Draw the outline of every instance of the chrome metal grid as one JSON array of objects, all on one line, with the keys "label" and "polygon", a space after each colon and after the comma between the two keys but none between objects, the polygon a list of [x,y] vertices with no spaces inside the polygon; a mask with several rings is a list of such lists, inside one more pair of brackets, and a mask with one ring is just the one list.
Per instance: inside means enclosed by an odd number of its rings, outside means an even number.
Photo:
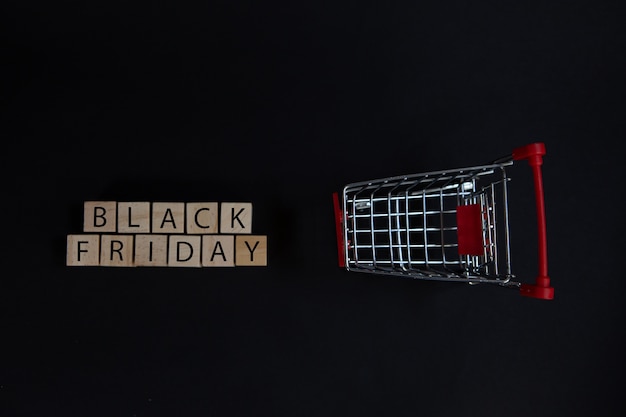
[{"label": "chrome metal grid", "polygon": [[[350,184],[345,187],[343,193],[343,211],[346,217],[343,225],[346,266],[349,270],[431,279],[477,282],[491,281],[506,282],[511,278],[507,199],[506,190],[508,179],[504,168],[512,162],[499,164],[394,177]],[[458,250],[457,229],[457,206],[479,203],[482,216],[483,253],[479,255],[461,255]]]}]

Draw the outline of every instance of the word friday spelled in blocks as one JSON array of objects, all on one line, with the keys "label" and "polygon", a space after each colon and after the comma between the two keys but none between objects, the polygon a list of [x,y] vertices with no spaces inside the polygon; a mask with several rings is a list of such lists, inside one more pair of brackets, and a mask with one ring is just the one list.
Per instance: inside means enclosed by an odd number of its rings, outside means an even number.
[{"label": "word friday spelled in blocks", "polygon": [[86,201],[84,205],[83,234],[72,234],[67,236],[66,266],[118,266],[122,267],[145,266],[202,267],[267,266],[267,235],[252,235],[252,203],[208,202],[138,202]]}]

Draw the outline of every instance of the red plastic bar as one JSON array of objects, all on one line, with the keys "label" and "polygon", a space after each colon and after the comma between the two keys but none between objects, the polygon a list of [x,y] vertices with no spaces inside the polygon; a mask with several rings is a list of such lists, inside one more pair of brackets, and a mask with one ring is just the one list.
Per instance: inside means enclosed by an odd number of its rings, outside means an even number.
[{"label": "red plastic bar", "polygon": [[337,241],[338,257],[338,263],[341,268],[345,267],[345,251],[344,246],[343,223],[344,217],[341,205],[339,201],[339,197],[336,191],[333,195],[334,210],[336,230]]},{"label": "red plastic bar", "polygon": [[482,214],[480,204],[466,205],[458,206],[456,211],[457,221],[457,231],[458,253],[462,255],[482,255],[484,250],[482,230]]},{"label": "red plastic bar", "polygon": [[550,279],[548,275],[547,241],[545,207],[543,185],[541,166],[543,162],[543,156],[546,152],[544,143],[533,143],[513,150],[513,160],[519,160],[526,159],[531,167],[533,173],[536,205],[538,233],[538,273],[535,284],[521,284],[520,291],[521,295],[542,299],[550,300],[554,298],[554,288],[550,286]]}]

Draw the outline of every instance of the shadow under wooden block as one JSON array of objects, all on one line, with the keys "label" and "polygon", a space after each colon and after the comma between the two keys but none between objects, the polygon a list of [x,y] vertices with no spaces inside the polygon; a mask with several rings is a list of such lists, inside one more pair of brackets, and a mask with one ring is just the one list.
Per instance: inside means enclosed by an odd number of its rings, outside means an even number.
[{"label": "shadow under wooden block", "polygon": [[117,203],[114,201],[85,201],[83,207],[83,232],[94,232],[105,233],[116,232],[116,223],[117,217],[116,213]]},{"label": "shadow under wooden block", "polygon": [[194,202],[192,203],[186,203],[186,233],[191,234],[215,234],[219,232],[218,225],[218,202]]},{"label": "shadow under wooden block", "polygon": [[134,262],[135,266],[167,266],[168,256],[167,246],[168,242],[168,235],[141,234],[135,235]]},{"label": "shadow under wooden block", "polygon": [[100,235],[96,234],[83,234],[79,235],[67,235],[67,242],[66,265],[69,266],[98,266],[100,263]]},{"label": "shadow under wooden block", "polygon": [[234,235],[202,235],[202,266],[215,267],[235,267]]},{"label": "shadow under wooden block", "polygon": [[179,202],[174,203],[166,202],[154,202],[152,205],[152,233],[172,233],[181,234],[185,232],[185,203]]},{"label": "shadow under wooden block", "polygon": [[235,262],[236,266],[267,266],[267,236],[263,235],[237,235],[235,238]]},{"label": "shadow under wooden block", "polygon": [[118,202],[117,209],[117,233],[150,233],[150,220],[151,216],[150,206],[150,202]]},{"label": "shadow under wooden block", "polygon": [[111,235],[103,234],[101,237],[101,245],[100,266],[115,266],[128,267],[133,266],[133,251],[134,235]]},{"label": "shadow under wooden block", "polygon": [[240,203],[222,202],[220,209],[220,233],[225,234],[250,234],[252,231],[252,203]]},{"label": "shadow under wooden block", "polygon": [[201,267],[201,235],[186,235],[182,236],[178,235],[171,235],[169,238],[168,261],[168,266],[172,267]]}]

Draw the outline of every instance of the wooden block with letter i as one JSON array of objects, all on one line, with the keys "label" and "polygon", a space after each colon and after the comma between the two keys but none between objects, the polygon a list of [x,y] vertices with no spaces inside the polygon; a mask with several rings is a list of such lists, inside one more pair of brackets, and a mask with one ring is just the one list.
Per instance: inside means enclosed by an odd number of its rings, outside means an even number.
[{"label": "wooden block with letter i", "polygon": [[135,266],[167,266],[168,252],[167,254],[168,236],[166,235],[142,234],[135,235],[135,252],[134,256]]},{"label": "wooden block with letter i", "polygon": [[236,266],[267,266],[267,236],[263,235],[235,235],[235,262]]}]

